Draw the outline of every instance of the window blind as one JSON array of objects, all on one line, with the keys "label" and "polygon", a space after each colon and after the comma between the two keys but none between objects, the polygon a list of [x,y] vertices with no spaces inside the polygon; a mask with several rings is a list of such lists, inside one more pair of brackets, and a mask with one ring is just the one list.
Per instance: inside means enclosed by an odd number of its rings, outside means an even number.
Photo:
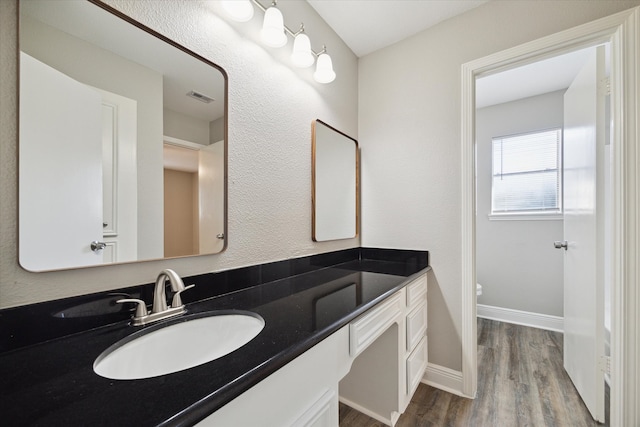
[{"label": "window blind", "polygon": [[561,128],[547,131],[530,133],[492,139],[493,160],[492,183],[492,213],[561,212]]}]

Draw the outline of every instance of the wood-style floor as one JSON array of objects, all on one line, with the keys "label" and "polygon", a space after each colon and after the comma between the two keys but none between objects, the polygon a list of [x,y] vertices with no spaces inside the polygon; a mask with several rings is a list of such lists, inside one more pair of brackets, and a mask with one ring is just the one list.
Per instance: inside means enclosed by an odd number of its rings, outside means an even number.
[{"label": "wood-style floor", "polygon": [[[490,427],[533,426],[569,426],[573,427],[592,426],[603,426],[593,420],[563,368],[562,354],[563,344],[563,335],[559,333],[478,318],[478,387],[477,398],[473,400],[454,395],[421,383],[407,409],[397,422],[396,427],[439,426],[486,426]],[[340,403],[340,427],[383,427],[381,423],[364,415]]]}]

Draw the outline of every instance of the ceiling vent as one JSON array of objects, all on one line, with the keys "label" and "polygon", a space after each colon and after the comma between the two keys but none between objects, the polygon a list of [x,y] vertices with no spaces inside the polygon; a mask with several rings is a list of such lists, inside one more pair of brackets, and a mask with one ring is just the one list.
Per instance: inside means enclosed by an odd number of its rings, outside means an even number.
[{"label": "ceiling vent", "polygon": [[198,92],[191,90],[193,91],[188,92],[187,95],[188,96],[204,103],[208,104],[214,101],[214,99]]}]

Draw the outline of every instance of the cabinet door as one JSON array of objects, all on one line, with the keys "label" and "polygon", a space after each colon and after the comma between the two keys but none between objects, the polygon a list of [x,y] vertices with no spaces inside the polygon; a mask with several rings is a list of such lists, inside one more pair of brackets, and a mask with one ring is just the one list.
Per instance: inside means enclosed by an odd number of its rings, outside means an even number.
[{"label": "cabinet door", "polygon": [[322,396],[322,397],[312,404],[302,416],[292,424],[292,427],[335,427],[335,417],[334,415],[337,410],[338,403],[336,394],[334,390],[327,390]]},{"label": "cabinet door", "polygon": [[427,366],[427,341],[426,337],[424,337],[407,359],[407,393],[410,398],[417,388],[422,378]]},{"label": "cabinet door", "polygon": [[427,321],[426,300],[407,315],[407,323],[406,327],[407,335],[407,351],[411,352],[419,342],[425,335],[427,328]]}]

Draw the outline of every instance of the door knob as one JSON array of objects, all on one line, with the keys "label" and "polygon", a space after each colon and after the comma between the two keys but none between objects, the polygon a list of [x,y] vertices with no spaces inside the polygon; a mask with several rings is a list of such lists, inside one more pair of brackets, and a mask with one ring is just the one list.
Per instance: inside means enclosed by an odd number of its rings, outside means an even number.
[{"label": "door knob", "polygon": [[97,252],[103,249],[107,246],[105,242],[96,241],[92,241],[90,247],[92,251]]},{"label": "door knob", "polygon": [[565,241],[555,241],[554,243],[554,247],[557,249],[565,248],[563,249],[567,250],[568,248],[568,243],[565,239]]}]

